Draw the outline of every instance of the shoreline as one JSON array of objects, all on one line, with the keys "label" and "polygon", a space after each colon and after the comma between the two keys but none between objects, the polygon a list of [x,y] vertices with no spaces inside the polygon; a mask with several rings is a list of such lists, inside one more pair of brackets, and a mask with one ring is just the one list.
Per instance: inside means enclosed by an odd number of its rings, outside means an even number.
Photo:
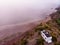
[{"label": "shoreline", "polygon": [[[24,37],[25,34],[26,34],[26,32],[31,32],[33,28],[34,29],[37,25],[39,25],[42,21],[44,23],[48,21],[51,20],[50,17],[45,18],[44,20],[41,20],[41,21],[40,20],[35,22],[32,22],[26,25],[23,25],[23,26],[26,26],[23,28],[25,31],[23,32],[19,35],[16,36],[15,37],[14,36],[8,39],[5,40],[6,42],[2,41],[2,43],[4,42],[5,45],[8,41],[11,41],[12,40],[12,42],[9,43],[13,43],[14,41],[13,39],[15,39],[16,40],[19,39],[19,36],[21,38]],[[10,32],[9,32],[10,35],[7,36],[9,37],[14,34],[14,33],[13,34],[10,34]],[[5,37],[2,39],[0,38],[2,40],[7,37]],[[27,27],[28,27],[28,30]],[[6,36],[6,34],[5,35]],[[16,39],[16,38],[18,38]],[[17,26],[18,27],[18,26]],[[25,28],[25,29],[24,28]],[[7,31],[7,30],[6,30]],[[4,31],[5,32],[5,31]],[[16,33],[15,34],[16,34]]]},{"label": "shoreline", "polygon": [[2,39],[11,35],[15,34],[19,32],[23,33],[27,31],[30,31],[31,30],[42,22],[43,22],[43,23],[48,21],[49,19],[50,21],[50,17],[48,17],[42,20],[37,20],[32,22],[26,23],[25,23],[22,25],[16,24],[18,25],[11,26],[7,27],[9,26],[4,27],[4,28],[4,30],[2,26],[2,28],[0,28],[1,29],[3,29],[2,32],[0,29],[0,40],[1,39]]}]

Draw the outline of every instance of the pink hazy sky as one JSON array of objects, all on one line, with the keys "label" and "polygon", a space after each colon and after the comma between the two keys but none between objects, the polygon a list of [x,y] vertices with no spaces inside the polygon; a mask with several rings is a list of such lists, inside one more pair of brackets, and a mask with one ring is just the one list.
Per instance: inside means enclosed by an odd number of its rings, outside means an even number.
[{"label": "pink hazy sky", "polygon": [[[18,23],[28,21],[30,21],[36,19],[42,19],[43,18],[51,12],[53,12],[53,11],[59,4],[60,0],[0,0],[0,25],[4,25]],[[53,8],[53,10],[50,9]]]}]

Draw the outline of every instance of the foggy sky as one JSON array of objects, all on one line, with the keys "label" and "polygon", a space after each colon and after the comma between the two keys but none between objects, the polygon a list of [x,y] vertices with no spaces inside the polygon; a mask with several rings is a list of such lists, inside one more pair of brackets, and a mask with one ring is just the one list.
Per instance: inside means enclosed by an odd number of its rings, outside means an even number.
[{"label": "foggy sky", "polygon": [[[38,19],[43,19],[45,17],[47,17],[45,16],[53,12],[56,7],[58,6],[60,1],[58,0],[0,0],[0,25],[7,25],[11,24],[20,23],[33,20]],[[54,9],[51,9],[52,8]]]}]

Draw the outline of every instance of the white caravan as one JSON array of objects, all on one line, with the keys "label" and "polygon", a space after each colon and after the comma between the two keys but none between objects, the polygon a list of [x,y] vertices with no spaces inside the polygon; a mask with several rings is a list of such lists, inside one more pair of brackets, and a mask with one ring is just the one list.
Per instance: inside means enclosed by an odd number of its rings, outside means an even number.
[{"label": "white caravan", "polygon": [[42,32],[41,30],[41,35],[43,38],[47,43],[51,43],[52,41],[52,36],[50,36],[48,32],[44,30]]}]

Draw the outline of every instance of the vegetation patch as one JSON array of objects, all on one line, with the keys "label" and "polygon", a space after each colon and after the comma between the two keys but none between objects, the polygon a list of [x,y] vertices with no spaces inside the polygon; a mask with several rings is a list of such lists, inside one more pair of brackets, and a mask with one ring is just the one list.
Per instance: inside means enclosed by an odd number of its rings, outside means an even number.
[{"label": "vegetation patch", "polygon": [[58,19],[56,19],[56,23],[60,26],[60,18]]},{"label": "vegetation patch", "polygon": [[21,45],[27,45],[28,41],[26,40],[22,40],[20,44]]},{"label": "vegetation patch", "polygon": [[53,45],[60,45],[60,42],[58,42]]},{"label": "vegetation patch", "polygon": [[52,40],[53,42],[57,42],[57,38],[54,36],[52,36]]},{"label": "vegetation patch", "polygon": [[41,37],[40,39],[36,39],[36,44],[34,45],[44,45],[44,41]]}]

